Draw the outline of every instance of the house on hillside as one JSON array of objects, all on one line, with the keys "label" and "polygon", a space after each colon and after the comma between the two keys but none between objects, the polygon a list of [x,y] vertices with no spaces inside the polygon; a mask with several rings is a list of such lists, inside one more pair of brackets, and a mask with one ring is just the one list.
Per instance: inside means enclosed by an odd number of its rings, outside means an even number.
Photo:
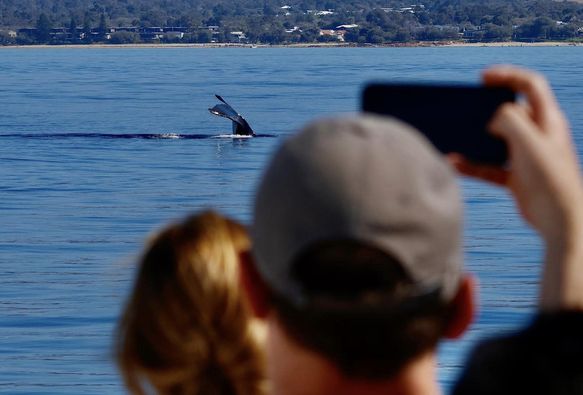
[{"label": "house on hillside", "polygon": [[336,26],[335,30],[343,30],[356,28],[360,25],[354,24],[344,24],[342,25]]},{"label": "house on hillside", "polygon": [[140,29],[140,38],[144,41],[156,41],[161,39],[164,38],[164,32],[162,27],[143,27],[145,28]]},{"label": "house on hillside", "polygon": [[243,31],[231,31],[230,34],[231,41],[240,43],[248,41],[247,40],[247,38]]},{"label": "house on hillside", "polygon": [[325,16],[334,14],[334,10],[330,9],[321,11],[308,9],[306,12],[308,14],[312,14],[318,16]]},{"label": "house on hillside", "polygon": [[394,7],[381,7],[381,10],[388,13],[394,12],[397,13],[409,13],[413,14],[417,11],[426,9],[424,8],[426,7],[422,4],[413,4],[412,6],[406,7],[392,8]]},{"label": "house on hillside", "polygon": [[318,32],[320,36],[330,37],[334,38],[339,41],[344,42],[345,40],[344,35],[345,37],[346,31],[346,30],[323,29],[322,29]]}]

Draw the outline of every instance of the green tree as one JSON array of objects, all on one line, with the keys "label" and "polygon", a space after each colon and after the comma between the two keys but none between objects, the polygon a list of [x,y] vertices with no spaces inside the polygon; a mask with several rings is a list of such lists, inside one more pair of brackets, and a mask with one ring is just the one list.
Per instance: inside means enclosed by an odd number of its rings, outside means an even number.
[{"label": "green tree", "polygon": [[398,29],[394,36],[394,41],[399,42],[407,42],[412,41],[413,37],[413,36],[410,30],[405,28],[401,28],[399,29]]},{"label": "green tree", "polygon": [[160,27],[164,25],[167,19],[164,13],[160,10],[150,10],[144,14],[140,18],[140,25],[144,27]]},{"label": "green tree", "polygon": [[380,44],[384,42],[384,33],[382,29],[378,27],[375,26],[367,32],[366,41],[368,43],[376,44]]},{"label": "green tree", "polygon": [[263,7],[263,15],[268,16],[274,16],[276,15],[276,11],[274,7],[266,1],[265,0]]},{"label": "green tree", "polygon": [[422,41],[445,40],[451,40],[459,38],[459,33],[457,29],[451,27],[443,28],[431,27],[427,27],[417,32],[417,39]]},{"label": "green tree", "polygon": [[86,12],[84,16],[83,31],[84,37],[84,41],[87,42],[91,42],[92,40],[92,24],[91,17],[89,13],[90,12]]},{"label": "green tree", "polygon": [[100,17],[100,20],[98,30],[98,36],[99,40],[103,41],[107,39],[106,38],[108,31],[105,15],[103,12]]},{"label": "green tree", "polygon": [[391,21],[387,13],[379,9],[375,9],[367,14],[366,19],[367,22],[372,25],[380,28],[385,29],[392,25]]},{"label": "green tree", "polygon": [[198,31],[196,37],[196,42],[201,43],[210,43],[212,39],[212,35],[210,31],[205,29],[202,29]]},{"label": "green tree", "polygon": [[525,40],[540,40],[549,39],[554,28],[556,24],[556,22],[549,18],[545,17],[539,17],[520,26],[517,30],[517,38]]},{"label": "green tree", "polygon": [[491,41],[506,41],[511,39],[512,35],[512,26],[499,26],[491,23],[484,25],[484,39]]},{"label": "green tree", "polygon": [[139,43],[140,41],[140,37],[138,33],[133,32],[119,31],[121,32],[116,32],[112,34],[110,42],[113,44],[124,44]]},{"label": "green tree", "polygon": [[69,32],[71,36],[71,40],[74,42],[78,40],[77,22],[76,21],[74,17],[71,17],[71,19],[69,25]]},{"label": "green tree", "polygon": [[319,29],[315,28],[309,28],[307,29],[302,29],[302,30],[299,41],[302,42],[315,42],[319,36]]},{"label": "green tree", "polygon": [[37,31],[37,40],[42,43],[48,43],[51,39],[51,32],[52,26],[50,21],[46,14],[42,13],[39,17],[37,21],[36,27]]}]

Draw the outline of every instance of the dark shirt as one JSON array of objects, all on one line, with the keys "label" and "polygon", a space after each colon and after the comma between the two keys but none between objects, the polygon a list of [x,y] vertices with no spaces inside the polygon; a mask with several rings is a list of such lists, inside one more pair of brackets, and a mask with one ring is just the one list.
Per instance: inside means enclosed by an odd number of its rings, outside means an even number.
[{"label": "dark shirt", "polygon": [[528,327],[514,334],[481,342],[473,351],[463,372],[453,391],[453,395],[518,394],[544,394],[548,395],[583,394],[583,312],[565,311],[566,312],[539,314]]}]

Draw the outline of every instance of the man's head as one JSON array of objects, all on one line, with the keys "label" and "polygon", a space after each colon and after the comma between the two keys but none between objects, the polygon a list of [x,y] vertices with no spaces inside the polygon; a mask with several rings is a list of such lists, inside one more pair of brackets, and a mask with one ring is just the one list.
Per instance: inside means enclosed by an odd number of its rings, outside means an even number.
[{"label": "man's head", "polygon": [[414,357],[433,348],[446,331],[450,317],[450,303],[457,293],[462,275],[461,232],[462,211],[458,189],[452,170],[430,144],[411,127],[392,119],[364,116],[315,122],[284,143],[272,160],[263,178],[257,193],[252,231],[256,268],[270,292],[272,306],[290,336],[331,360],[346,374],[373,378],[390,377]]}]

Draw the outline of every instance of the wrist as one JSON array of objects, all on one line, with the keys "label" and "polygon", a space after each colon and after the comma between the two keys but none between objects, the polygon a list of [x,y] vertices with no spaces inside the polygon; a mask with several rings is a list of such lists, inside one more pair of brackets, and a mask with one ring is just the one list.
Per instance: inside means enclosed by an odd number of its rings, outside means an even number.
[{"label": "wrist", "polygon": [[562,230],[551,237],[545,238],[546,246],[545,262],[541,290],[541,308],[545,311],[568,310],[583,310],[583,215],[580,219],[578,215],[566,221]]}]

